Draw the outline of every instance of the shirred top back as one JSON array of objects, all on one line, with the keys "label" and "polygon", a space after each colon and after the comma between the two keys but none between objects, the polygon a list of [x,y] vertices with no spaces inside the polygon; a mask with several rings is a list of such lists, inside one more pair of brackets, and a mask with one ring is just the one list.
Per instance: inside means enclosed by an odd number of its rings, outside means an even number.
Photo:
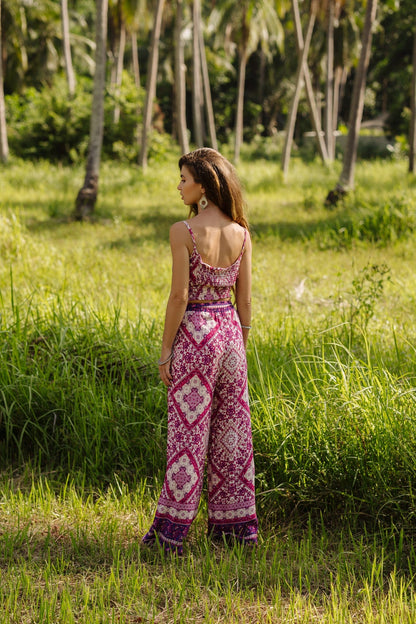
[{"label": "shirred top back", "polygon": [[193,243],[193,248],[190,259],[189,293],[187,298],[191,301],[216,301],[231,298],[231,289],[234,285],[238,277],[240,265],[245,246],[247,231],[245,231],[243,245],[240,253],[237,259],[228,267],[214,267],[202,261],[201,257],[196,246],[195,236],[188,222],[184,221],[190,233]]}]

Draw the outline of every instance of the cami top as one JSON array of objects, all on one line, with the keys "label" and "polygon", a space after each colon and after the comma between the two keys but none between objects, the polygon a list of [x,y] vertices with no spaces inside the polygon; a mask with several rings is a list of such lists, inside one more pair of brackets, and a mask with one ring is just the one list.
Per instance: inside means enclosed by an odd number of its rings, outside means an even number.
[{"label": "cami top", "polygon": [[245,230],[243,243],[241,251],[237,259],[229,267],[214,267],[202,261],[202,259],[197,249],[194,233],[186,220],[184,222],[190,233],[193,243],[193,249],[190,258],[189,292],[188,297],[189,301],[215,301],[223,299],[229,299],[231,296],[231,289],[234,285],[238,277],[240,265],[244,250],[246,241],[247,231]]}]

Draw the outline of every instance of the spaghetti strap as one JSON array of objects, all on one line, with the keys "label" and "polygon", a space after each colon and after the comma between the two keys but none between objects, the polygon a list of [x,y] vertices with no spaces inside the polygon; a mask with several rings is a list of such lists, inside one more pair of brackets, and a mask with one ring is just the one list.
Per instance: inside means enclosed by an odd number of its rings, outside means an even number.
[{"label": "spaghetti strap", "polygon": [[247,236],[247,231],[244,227],[244,237],[242,246],[239,258],[241,258],[243,254],[245,247],[246,240]]},{"label": "spaghetti strap", "polygon": [[196,243],[195,239],[194,234],[190,226],[186,220],[183,221],[183,222],[186,226],[187,227],[193,242],[194,247],[196,248]]}]

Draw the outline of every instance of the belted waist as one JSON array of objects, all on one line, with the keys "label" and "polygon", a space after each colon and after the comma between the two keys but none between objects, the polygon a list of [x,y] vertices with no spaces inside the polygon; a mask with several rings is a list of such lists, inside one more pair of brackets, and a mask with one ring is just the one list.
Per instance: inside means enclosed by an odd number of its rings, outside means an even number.
[{"label": "belted waist", "polygon": [[206,308],[213,309],[217,309],[226,308],[232,306],[231,299],[225,300],[218,300],[196,301],[189,301],[187,305],[187,310],[191,310],[206,309]]}]

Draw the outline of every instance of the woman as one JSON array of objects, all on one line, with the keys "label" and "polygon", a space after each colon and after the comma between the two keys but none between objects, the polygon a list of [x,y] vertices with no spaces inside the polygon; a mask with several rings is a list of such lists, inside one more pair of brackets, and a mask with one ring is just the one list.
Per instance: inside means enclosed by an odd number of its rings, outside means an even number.
[{"label": "woman", "polygon": [[[204,467],[207,459],[208,491],[208,533],[215,539],[232,536],[243,543],[257,543],[257,525],[254,488],[254,467],[250,415],[248,402],[246,357],[245,350],[251,320],[251,242],[243,209],[242,189],[233,167],[217,150],[201,148],[183,156],[179,159],[180,181],[178,188],[183,202],[190,207],[190,221],[177,222],[169,229],[172,255],[172,283],[166,313],[159,370],[161,379],[168,388],[168,418],[167,469],[153,524],[143,539],[143,544],[153,544],[157,538],[165,550],[182,554],[182,543],[197,512],[203,483]],[[235,290],[236,310],[231,303],[231,290]]]}]

